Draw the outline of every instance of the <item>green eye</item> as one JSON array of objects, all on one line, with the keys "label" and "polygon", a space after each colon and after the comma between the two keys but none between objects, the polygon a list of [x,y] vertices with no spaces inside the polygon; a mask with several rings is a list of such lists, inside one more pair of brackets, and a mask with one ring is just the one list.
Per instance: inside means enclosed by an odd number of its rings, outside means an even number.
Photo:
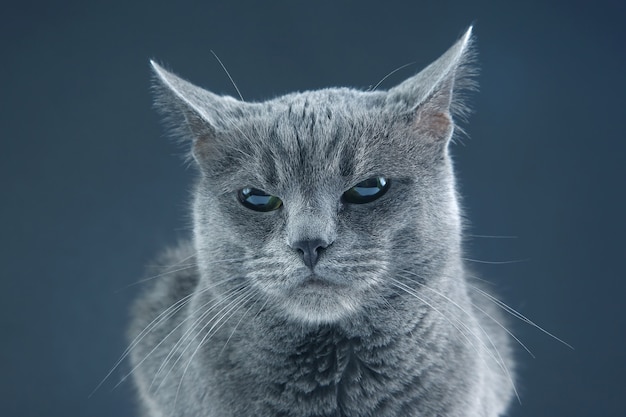
[{"label": "green eye", "polygon": [[345,192],[342,197],[345,202],[353,204],[363,204],[371,202],[379,198],[386,193],[389,188],[389,180],[381,176],[368,179],[357,184]]},{"label": "green eye", "polygon": [[282,202],[278,197],[266,194],[264,191],[253,188],[244,188],[239,190],[237,195],[240,203],[247,208],[257,211],[266,212],[276,210],[282,206]]}]

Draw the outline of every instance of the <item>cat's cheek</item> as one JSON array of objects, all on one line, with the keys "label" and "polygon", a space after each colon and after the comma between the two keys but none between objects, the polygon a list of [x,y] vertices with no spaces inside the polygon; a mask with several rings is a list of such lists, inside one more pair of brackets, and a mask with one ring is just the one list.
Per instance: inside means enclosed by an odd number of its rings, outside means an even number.
[{"label": "cat's cheek", "polygon": [[[279,235],[285,226],[285,217],[282,208],[268,212],[259,212],[248,209],[239,203],[230,199],[224,201],[219,201],[219,209],[198,208],[207,220],[203,223],[208,225],[212,229],[219,229],[219,235],[235,239],[240,242],[245,242],[249,247],[257,252],[264,251],[266,246]],[[223,219],[223,221],[216,223],[211,219]],[[198,227],[203,227],[202,223]],[[245,236],[244,240],[240,239]]]}]

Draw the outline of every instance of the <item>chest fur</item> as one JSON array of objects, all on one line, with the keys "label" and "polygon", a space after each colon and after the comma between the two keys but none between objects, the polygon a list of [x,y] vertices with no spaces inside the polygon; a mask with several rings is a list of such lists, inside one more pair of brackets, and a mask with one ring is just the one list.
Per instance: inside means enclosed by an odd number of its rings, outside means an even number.
[{"label": "chest fur", "polygon": [[298,344],[292,346],[292,351],[288,353],[284,351],[269,355],[273,364],[270,369],[263,401],[272,415],[283,416],[352,416],[377,415],[386,402],[393,393],[401,390],[397,373],[398,368],[388,346],[373,346],[364,344],[360,338],[348,338],[333,330],[328,329],[306,337]]}]

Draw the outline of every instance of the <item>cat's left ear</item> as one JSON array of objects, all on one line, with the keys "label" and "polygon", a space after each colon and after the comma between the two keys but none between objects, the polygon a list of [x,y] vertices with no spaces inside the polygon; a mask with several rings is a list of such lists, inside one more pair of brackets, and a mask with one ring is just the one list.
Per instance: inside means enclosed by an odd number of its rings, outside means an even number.
[{"label": "cat's left ear", "polygon": [[407,116],[411,124],[410,128],[421,138],[427,141],[447,144],[452,136],[454,129],[454,118],[464,118],[468,111],[461,100],[463,91],[476,87],[472,77],[475,73],[471,65],[473,57],[472,39],[472,26],[456,43],[438,59],[416,75],[410,78],[388,91],[386,101],[395,111]]}]

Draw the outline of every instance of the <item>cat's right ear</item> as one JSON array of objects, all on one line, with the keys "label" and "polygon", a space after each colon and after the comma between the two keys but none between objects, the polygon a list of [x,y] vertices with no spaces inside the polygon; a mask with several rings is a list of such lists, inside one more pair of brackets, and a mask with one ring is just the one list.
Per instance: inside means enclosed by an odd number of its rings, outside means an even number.
[{"label": "cat's right ear", "polygon": [[194,85],[166,70],[151,59],[150,63],[155,75],[154,89],[156,107],[164,116],[175,136],[186,141],[192,139],[192,156],[202,167],[202,162],[217,156],[220,142],[220,134],[232,121],[231,117],[243,103],[231,97],[217,95]]}]

